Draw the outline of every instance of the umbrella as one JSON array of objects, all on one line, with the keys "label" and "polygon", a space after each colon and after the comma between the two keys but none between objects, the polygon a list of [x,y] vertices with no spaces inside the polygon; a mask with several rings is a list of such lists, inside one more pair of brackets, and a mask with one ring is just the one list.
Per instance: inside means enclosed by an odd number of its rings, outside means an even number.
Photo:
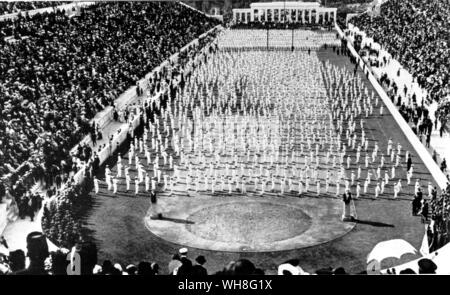
[{"label": "umbrella", "polygon": [[410,253],[415,255],[418,251],[409,243],[404,240],[400,239],[394,239],[392,240],[384,241],[377,244],[370,253],[367,257],[367,263],[373,260],[376,260],[380,262],[386,258],[393,257],[400,259],[402,255]]},{"label": "umbrella", "polygon": [[0,255],[9,256],[9,249],[8,249],[2,245],[0,245]]}]

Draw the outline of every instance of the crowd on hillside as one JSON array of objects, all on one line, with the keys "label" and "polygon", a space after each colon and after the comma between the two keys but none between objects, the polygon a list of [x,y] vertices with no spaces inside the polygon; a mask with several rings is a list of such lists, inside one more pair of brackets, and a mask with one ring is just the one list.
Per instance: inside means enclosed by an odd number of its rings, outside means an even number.
[{"label": "crowd on hillside", "polygon": [[405,1],[387,1],[381,5],[380,15],[362,14],[351,19],[351,23],[363,31],[376,42],[380,44],[401,64],[411,73],[421,87],[427,90],[431,100],[438,101],[450,95],[450,76],[449,72],[450,64],[450,44],[447,39],[450,34],[450,28],[447,17],[450,13],[450,5],[449,1],[433,0],[407,0]]},{"label": "crowd on hillside", "polygon": [[15,13],[49,7],[54,7],[70,2],[58,1],[12,1],[8,2],[4,1],[0,1],[0,15]]},{"label": "crowd on hillside", "polygon": [[[82,9],[80,14],[70,18],[62,12],[38,14],[31,17],[25,16],[3,22],[0,28],[0,101],[0,175],[11,194],[17,198],[38,179],[53,183],[61,173],[73,171],[79,159],[88,156],[92,151],[81,150],[69,156],[70,149],[81,140],[83,136],[90,133],[95,140],[98,135],[98,127],[89,123],[96,113],[108,106],[113,106],[116,98],[159,64],[192,40],[216,25],[216,21],[177,3],[159,2],[107,2],[99,3]],[[40,179],[45,175],[47,179]]]}]

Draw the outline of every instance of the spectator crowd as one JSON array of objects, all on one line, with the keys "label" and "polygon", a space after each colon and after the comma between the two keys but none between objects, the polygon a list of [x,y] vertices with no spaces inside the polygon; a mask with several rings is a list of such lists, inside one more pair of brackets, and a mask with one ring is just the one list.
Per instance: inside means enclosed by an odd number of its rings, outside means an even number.
[{"label": "spectator crowd", "polygon": [[[450,51],[448,39],[450,28],[448,21],[450,6],[448,1],[426,0],[427,1],[412,0],[406,1],[387,1],[382,4],[379,15],[365,13],[351,19],[351,23],[371,37],[405,67],[422,88],[427,90],[428,96],[428,102],[435,101],[439,102],[439,106],[434,115],[435,121],[431,120],[429,111],[424,102],[418,103],[416,94],[411,92],[405,85],[401,90],[393,79],[384,74],[379,79],[380,84],[385,88],[392,101],[399,109],[400,113],[426,147],[430,148],[431,131],[439,127],[440,138],[446,130],[447,119],[450,112],[448,106],[448,100],[450,93],[449,75],[450,63]],[[421,216],[424,222],[431,221],[428,230],[428,237],[431,251],[436,250],[449,242],[450,185],[445,189],[439,197],[435,188],[429,188],[429,201],[425,200],[420,189],[416,191],[412,205],[412,214]],[[438,159],[437,152],[433,150],[433,158],[440,166],[441,171],[447,173],[446,159]],[[383,57],[380,64],[388,64],[390,60]],[[403,100],[402,95],[408,98]],[[401,75],[399,69],[397,76]]]},{"label": "spectator crowd", "polygon": [[82,147],[73,155],[68,152],[87,134],[96,139],[98,135],[98,127],[88,122],[98,112],[109,106],[113,106],[116,98],[154,68],[185,45],[215,25],[216,21],[177,3],[159,2],[105,2],[82,8],[79,14],[70,18],[62,11],[26,16],[20,16],[16,19],[2,22],[0,28],[0,78],[0,177],[5,190],[19,200],[36,181],[43,180],[47,185],[67,180],[69,172],[76,170],[78,162],[93,154],[89,147]]},{"label": "spectator crowd", "polygon": [[[45,235],[40,232],[33,232],[27,235],[27,254],[22,250],[11,251],[7,254],[0,252],[0,274],[7,275],[133,275],[171,275],[196,277],[210,275],[232,276],[237,275],[265,275],[265,270],[259,268],[249,259],[243,258],[230,262],[219,271],[215,272],[207,271],[207,260],[203,255],[199,255],[192,261],[186,248],[182,248],[169,259],[167,265],[163,266],[147,261],[142,261],[136,264],[123,265],[119,263],[114,263],[110,260],[98,261],[98,250],[95,243],[80,240],[70,250],[62,249],[55,251],[49,251],[49,246]],[[291,259],[280,264],[277,270],[278,275],[345,275],[350,274],[342,267],[327,267],[316,270],[312,273],[308,273],[301,268],[299,259]],[[418,261],[418,274],[432,274],[436,273],[437,266],[431,259],[423,258]],[[416,274],[414,270],[409,268],[399,272],[399,274]],[[7,241],[2,237],[0,241],[2,248],[8,249]],[[395,269],[390,269],[387,274],[396,274]],[[366,269],[356,274],[367,274]]]},{"label": "spectator crowd", "polygon": [[0,15],[16,13],[24,11],[32,10],[50,7],[54,7],[70,2],[58,1],[8,1],[10,2],[5,1],[1,1],[0,4]]},{"label": "spectator crowd", "polygon": [[[80,145],[71,156],[68,151],[88,133],[94,140],[98,138],[98,126],[88,123],[97,112],[114,105],[114,101],[119,95],[172,54],[213,26],[216,22],[175,3],[135,2],[97,3],[85,9],[76,17],[68,18],[63,11],[32,16],[22,16],[15,20],[2,23],[0,27],[0,49],[3,53],[0,58],[0,177],[9,174],[20,174],[21,170],[32,171],[32,181],[42,180],[48,185],[54,184],[58,187],[69,178],[69,173],[80,168],[80,162],[96,161],[96,154],[88,145]],[[34,232],[27,236],[27,255],[21,250],[12,251],[8,255],[0,254],[0,274],[44,274],[67,275],[67,254],[76,252],[82,257],[81,274],[118,275],[155,275],[159,274],[190,275],[207,275],[206,258],[198,255],[193,262],[188,257],[188,250],[183,248],[171,258],[166,269],[161,269],[158,264],[144,261],[126,266],[107,260],[100,265],[97,259],[97,247],[93,243],[80,241],[80,226],[76,220],[73,203],[77,197],[87,193],[69,181],[60,205],[44,209],[43,226],[45,234]],[[408,33],[401,36],[396,19],[389,26],[396,41],[389,44],[400,59],[413,68],[418,80],[430,90],[433,98],[450,93],[441,85],[448,82],[448,73],[444,73],[441,67],[425,59],[431,68],[423,67],[410,59],[417,46],[397,45],[398,38],[406,38],[406,43],[441,36],[440,28],[435,28],[436,33],[429,36],[427,27],[417,40]],[[0,183],[0,197],[12,195],[13,206],[17,206],[21,219],[28,215],[33,219],[35,213],[42,205],[41,197],[28,191],[29,185],[23,174]],[[450,205],[450,186],[440,197],[435,192],[430,200],[431,215],[430,236],[432,246],[438,248],[448,242],[448,217]],[[265,274],[246,258],[231,263],[215,274],[228,275]],[[419,133],[428,134],[433,122],[426,120],[418,121],[428,111],[419,106],[411,110],[403,108],[402,113],[413,121]],[[396,1],[382,8],[382,13],[389,13],[398,6],[399,11],[416,7],[420,10],[426,9],[419,1],[409,0],[406,5]],[[281,274],[308,274],[300,268],[298,259],[285,262]],[[69,248],[75,244],[71,250],[59,250],[50,254],[45,236]],[[424,214],[424,203],[419,193],[413,207],[413,214]],[[343,268],[318,269],[315,274],[347,274]],[[442,55],[438,48],[427,48],[424,57]],[[420,273],[432,273],[437,268],[428,262]],[[428,0],[432,9],[438,10],[442,4]],[[379,33],[380,40],[386,43],[388,39]],[[2,239],[0,243],[8,249],[6,241]],[[364,16],[357,21],[369,21]],[[445,46],[436,41],[436,47]],[[408,19],[414,26],[415,19]],[[50,195],[56,192],[49,190]]]},{"label": "spectator crowd", "polygon": [[[398,108],[400,113],[421,141],[427,148],[431,148],[430,143],[433,129],[438,130],[441,138],[447,130],[447,119],[450,112],[448,101],[450,97],[449,75],[448,70],[450,66],[450,50],[447,36],[450,32],[450,27],[445,19],[450,9],[450,3],[432,0],[424,1],[410,0],[406,1],[387,1],[381,5],[380,14],[364,13],[352,18],[350,22],[371,37],[404,66],[421,88],[426,90],[428,97],[423,101],[418,101],[416,94],[405,86],[400,90],[393,77],[389,77],[385,72],[379,79],[379,83],[383,86],[393,102]],[[370,52],[369,59],[375,57],[375,66],[389,65],[391,58],[380,58],[378,51],[366,45],[359,53]],[[435,161],[444,173],[446,172],[446,159],[439,156],[435,150],[431,149]],[[432,120],[427,105],[433,101],[438,101],[438,108],[433,114],[436,119]],[[356,35],[354,45],[357,50],[362,36]],[[398,77],[401,73],[401,68],[397,72]]]},{"label": "spectator crowd", "polygon": [[449,71],[450,65],[450,45],[448,41],[450,30],[448,19],[450,12],[450,5],[449,1],[431,0],[408,0],[404,1],[387,1],[382,4],[379,15],[373,15],[366,13],[353,18],[349,21],[380,44],[401,64],[411,73],[421,87],[427,90],[430,99],[438,101],[450,95]]},{"label": "spectator crowd", "polygon": [[436,250],[450,242],[449,232],[450,226],[450,183],[448,183],[446,188],[439,197],[435,194],[433,194],[430,200],[429,204],[431,214],[430,223],[428,230],[428,235],[430,247],[430,251]]}]

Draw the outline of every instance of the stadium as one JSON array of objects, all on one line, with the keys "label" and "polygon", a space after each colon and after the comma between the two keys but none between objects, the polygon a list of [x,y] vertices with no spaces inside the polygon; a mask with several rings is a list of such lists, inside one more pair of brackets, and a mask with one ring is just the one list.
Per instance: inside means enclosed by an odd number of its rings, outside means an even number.
[{"label": "stadium", "polygon": [[0,128],[0,273],[34,275],[190,275],[450,274],[449,218],[450,202],[447,163],[450,142],[447,123],[450,102],[448,24],[449,2],[436,0],[316,1],[82,1],[0,2],[1,55]]}]

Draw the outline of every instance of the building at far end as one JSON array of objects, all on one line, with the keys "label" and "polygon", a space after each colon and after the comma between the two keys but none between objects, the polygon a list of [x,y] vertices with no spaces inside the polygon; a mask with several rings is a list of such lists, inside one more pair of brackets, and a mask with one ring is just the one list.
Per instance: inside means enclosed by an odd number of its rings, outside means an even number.
[{"label": "building at far end", "polygon": [[336,20],[336,16],[337,8],[326,7],[320,6],[319,2],[299,2],[280,1],[276,2],[259,2],[250,4],[250,8],[245,8],[233,9],[233,23],[265,22],[297,23],[307,24],[325,24],[330,22],[334,24]]}]

